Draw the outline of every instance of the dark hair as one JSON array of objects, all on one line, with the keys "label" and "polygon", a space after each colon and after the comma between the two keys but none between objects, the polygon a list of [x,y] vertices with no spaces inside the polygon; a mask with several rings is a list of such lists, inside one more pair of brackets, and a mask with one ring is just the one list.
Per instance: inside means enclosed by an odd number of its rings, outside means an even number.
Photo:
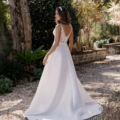
[{"label": "dark hair", "polygon": [[[68,10],[63,6],[61,6],[61,8],[59,7],[56,8],[56,11],[57,9],[59,16],[62,18],[60,20],[56,20],[56,24],[60,23],[64,24],[68,24],[71,23],[71,18],[70,18]],[[62,8],[62,11],[61,9]]]}]

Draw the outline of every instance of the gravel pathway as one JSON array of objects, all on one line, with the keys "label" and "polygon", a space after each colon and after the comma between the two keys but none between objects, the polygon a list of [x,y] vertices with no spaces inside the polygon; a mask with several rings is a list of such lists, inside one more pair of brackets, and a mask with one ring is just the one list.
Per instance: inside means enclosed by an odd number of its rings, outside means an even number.
[{"label": "gravel pathway", "polygon": [[[82,64],[78,66],[75,66],[78,77],[84,87],[90,96],[99,103],[105,108],[107,103],[107,98],[111,96],[110,95],[116,91],[120,91],[120,55],[115,55],[113,56],[107,56],[105,60],[101,61],[98,61],[90,63]],[[23,116],[22,115],[24,111],[28,108],[31,101],[35,93],[39,80],[37,81],[27,83],[29,82],[27,82],[23,84],[17,86],[13,88],[13,92],[8,94],[0,95],[0,120],[24,120]],[[93,119],[94,118],[90,119],[88,120],[93,120]],[[96,117],[94,120],[97,120]]]}]

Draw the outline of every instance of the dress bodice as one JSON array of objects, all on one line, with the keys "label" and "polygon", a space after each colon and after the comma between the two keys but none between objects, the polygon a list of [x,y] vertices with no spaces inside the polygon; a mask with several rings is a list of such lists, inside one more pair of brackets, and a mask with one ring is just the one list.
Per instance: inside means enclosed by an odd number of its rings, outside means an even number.
[{"label": "dress bodice", "polygon": [[[61,24],[60,23],[61,27],[61,31],[60,42],[63,43],[67,43],[69,37],[72,31],[72,25],[70,23],[71,29],[71,30],[69,34],[68,35],[68,36],[65,35],[64,30]],[[54,37],[55,36],[55,32],[56,28],[54,28],[53,33]],[[59,25],[58,23],[56,26]]]}]

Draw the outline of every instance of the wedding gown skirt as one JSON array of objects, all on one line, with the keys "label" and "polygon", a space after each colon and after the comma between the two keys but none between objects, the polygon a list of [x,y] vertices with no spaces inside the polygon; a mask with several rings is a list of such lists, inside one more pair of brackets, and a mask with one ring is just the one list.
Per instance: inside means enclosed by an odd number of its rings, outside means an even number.
[{"label": "wedding gown skirt", "polygon": [[23,116],[28,118],[30,120],[83,120],[91,117],[101,113],[103,111],[103,107],[91,98],[87,93],[77,76],[72,58],[67,43],[64,43],[60,42],[58,47],[55,50],[48,58],[47,63],[44,67],[42,75],[39,82],[38,87],[31,103],[28,109],[24,112]]}]

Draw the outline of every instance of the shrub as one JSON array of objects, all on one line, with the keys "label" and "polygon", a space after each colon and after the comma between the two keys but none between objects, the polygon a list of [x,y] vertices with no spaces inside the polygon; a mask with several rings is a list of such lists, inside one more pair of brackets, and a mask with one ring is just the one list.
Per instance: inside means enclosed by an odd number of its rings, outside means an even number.
[{"label": "shrub", "polygon": [[100,42],[98,45],[98,48],[102,48],[103,43],[104,44],[107,44],[107,41],[102,41],[104,42]]},{"label": "shrub", "polygon": [[94,42],[94,48],[102,48],[102,45],[105,44],[109,43],[109,40],[111,39],[105,39],[98,41]]},{"label": "shrub", "polygon": [[34,65],[38,63],[38,61],[40,65],[41,63],[41,61],[44,56],[45,56],[48,51],[49,50],[43,51],[42,50],[42,49],[44,45],[41,46],[31,53],[31,51],[27,50],[26,50],[24,54],[18,51],[16,52],[18,53],[13,52],[13,53],[15,60],[27,66],[28,67],[30,72],[32,71],[31,65]]},{"label": "shrub", "polygon": [[34,68],[33,71],[33,75],[34,75],[36,79],[40,79],[41,75],[42,75],[43,69],[39,68]]},{"label": "shrub", "polygon": [[12,85],[13,87],[12,83],[14,83],[8,78],[3,75],[0,75],[0,94],[2,94],[12,92]]},{"label": "shrub", "polygon": [[93,36],[91,39],[94,43],[97,39]]},{"label": "shrub", "polygon": [[3,75],[9,78],[13,81],[13,86],[16,86],[19,81],[23,78],[29,77],[28,76],[27,70],[26,72],[24,69],[24,67],[21,63],[13,61],[5,60],[1,62],[0,65],[0,75]]},{"label": "shrub", "polygon": [[38,60],[44,57],[48,51],[46,50],[47,51],[42,51],[42,49],[43,45],[31,53],[29,50],[26,50],[24,54],[18,51],[15,53],[14,51],[13,53],[15,60],[16,60],[24,64],[29,64],[27,65],[35,64],[37,60]]},{"label": "shrub", "polygon": [[112,35],[105,33],[100,33],[100,35],[99,40],[104,39],[108,39],[112,38]]}]

